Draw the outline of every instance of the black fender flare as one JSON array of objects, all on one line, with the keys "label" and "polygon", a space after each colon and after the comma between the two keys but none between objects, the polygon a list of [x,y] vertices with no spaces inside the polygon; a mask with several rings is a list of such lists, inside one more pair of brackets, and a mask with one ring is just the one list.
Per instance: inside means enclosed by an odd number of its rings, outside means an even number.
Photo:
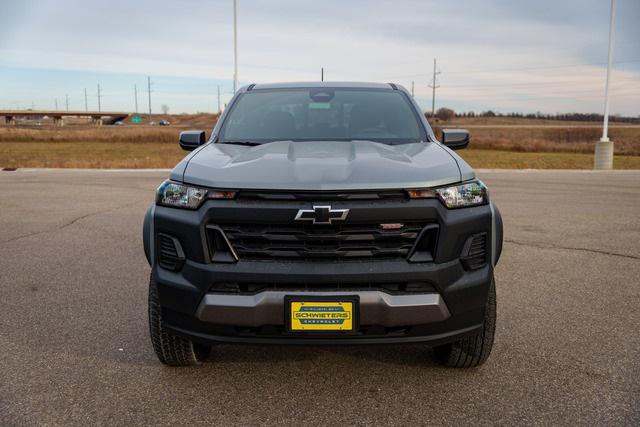
[{"label": "black fender flare", "polygon": [[502,219],[501,214],[498,208],[492,202],[491,206],[492,208],[493,222],[492,245],[493,266],[497,265],[498,262],[501,255],[503,244],[503,223]]},{"label": "black fender flare", "polygon": [[155,204],[152,204],[147,210],[144,217],[143,226],[143,242],[144,252],[147,260],[150,266],[152,266],[152,260],[153,256],[152,252],[153,220],[153,216],[155,208]]}]

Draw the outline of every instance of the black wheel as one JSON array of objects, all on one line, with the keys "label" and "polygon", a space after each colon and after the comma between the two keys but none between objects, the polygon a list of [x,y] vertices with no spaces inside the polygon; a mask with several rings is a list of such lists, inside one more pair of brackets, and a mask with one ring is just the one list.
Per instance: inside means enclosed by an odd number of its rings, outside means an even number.
[{"label": "black wheel", "polygon": [[171,366],[191,366],[200,364],[208,355],[210,351],[210,347],[195,343],[188,339],[170,334],[166,329],[164,323],[156,285],[153,275],[151,275],[149,286],[149,325],[152,344],[155,352],[159,360],[164,364]]},{"label": "black wheel", "polygon": [[486,306],[484,322],[481,331],[476,335],[468,336],[458,341],[434,348],[435,355],[439,362],[448,367],[463,368],[468,368],[480,366],[486,361],[490,354],[493,345],[496,321],[496,298],[495,283],[492,278]]}]

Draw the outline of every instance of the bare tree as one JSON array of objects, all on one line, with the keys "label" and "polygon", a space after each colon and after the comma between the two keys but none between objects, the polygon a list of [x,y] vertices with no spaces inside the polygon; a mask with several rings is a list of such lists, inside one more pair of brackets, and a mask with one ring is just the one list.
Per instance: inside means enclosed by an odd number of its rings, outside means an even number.
[{"label": "bare tree", "polygon": [[165,104],[164,103],[161,107],[161,109],[164,115],[167,115],[169,111],[169,106]]},{"label": "bare tree", "polygon": [[442,107],[443,108],[439,108],[436,112],[436,117],[442,120],[447,121],[455,117],[455,113],[453,110],[448,108]]}]

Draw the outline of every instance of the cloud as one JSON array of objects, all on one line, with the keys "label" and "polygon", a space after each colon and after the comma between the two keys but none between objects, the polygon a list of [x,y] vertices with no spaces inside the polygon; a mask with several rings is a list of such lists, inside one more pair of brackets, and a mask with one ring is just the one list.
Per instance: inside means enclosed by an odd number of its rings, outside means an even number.
[{"label": "cloud", "polygon": [[[418,98],[426,100],[434,56],[439,61],[440,98],[453,108],[504,109],[518,108],[527,111],[601,111],[608,28],[608,2],[589,0],[518,2],[504,0],[440,2],[432,1],[321,1],[281,0],[275,1],[239,0],[239,58],[241,82],[317,80],[322,66],[329,80],[395,81],[409,87],[414,80]],[[194,78],[229,79],[233,72],[231,0],[167,2],[114,0],[107,2],[30,0],[8,3],[0,16],[0,66]],[[633,91],[624,88],[640,86],[640,31],[632,16],[640,16],[640,1],[619,0],[616,41],[616,60],[614,112],[637,115],[640,110]]]}]

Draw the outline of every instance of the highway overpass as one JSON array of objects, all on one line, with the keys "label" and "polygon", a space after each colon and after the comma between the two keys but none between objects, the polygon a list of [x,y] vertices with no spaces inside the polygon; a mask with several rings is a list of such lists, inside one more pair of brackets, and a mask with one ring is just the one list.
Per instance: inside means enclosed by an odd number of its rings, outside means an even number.
[{"label": "highway overpass", "polygon": [[16,125],[16,118],[36,118],[41,119],[46,117],[52,119],[54,126],[64,126],[64,117],[84,117],[91,118],[92,122],[97,126],[104,124],[111,124],[117,121],[126,119],[130,113],[122,112],[111,112],[81,111],[37,110],[0,110],[0,117],[4,116],[6,125]]}]

